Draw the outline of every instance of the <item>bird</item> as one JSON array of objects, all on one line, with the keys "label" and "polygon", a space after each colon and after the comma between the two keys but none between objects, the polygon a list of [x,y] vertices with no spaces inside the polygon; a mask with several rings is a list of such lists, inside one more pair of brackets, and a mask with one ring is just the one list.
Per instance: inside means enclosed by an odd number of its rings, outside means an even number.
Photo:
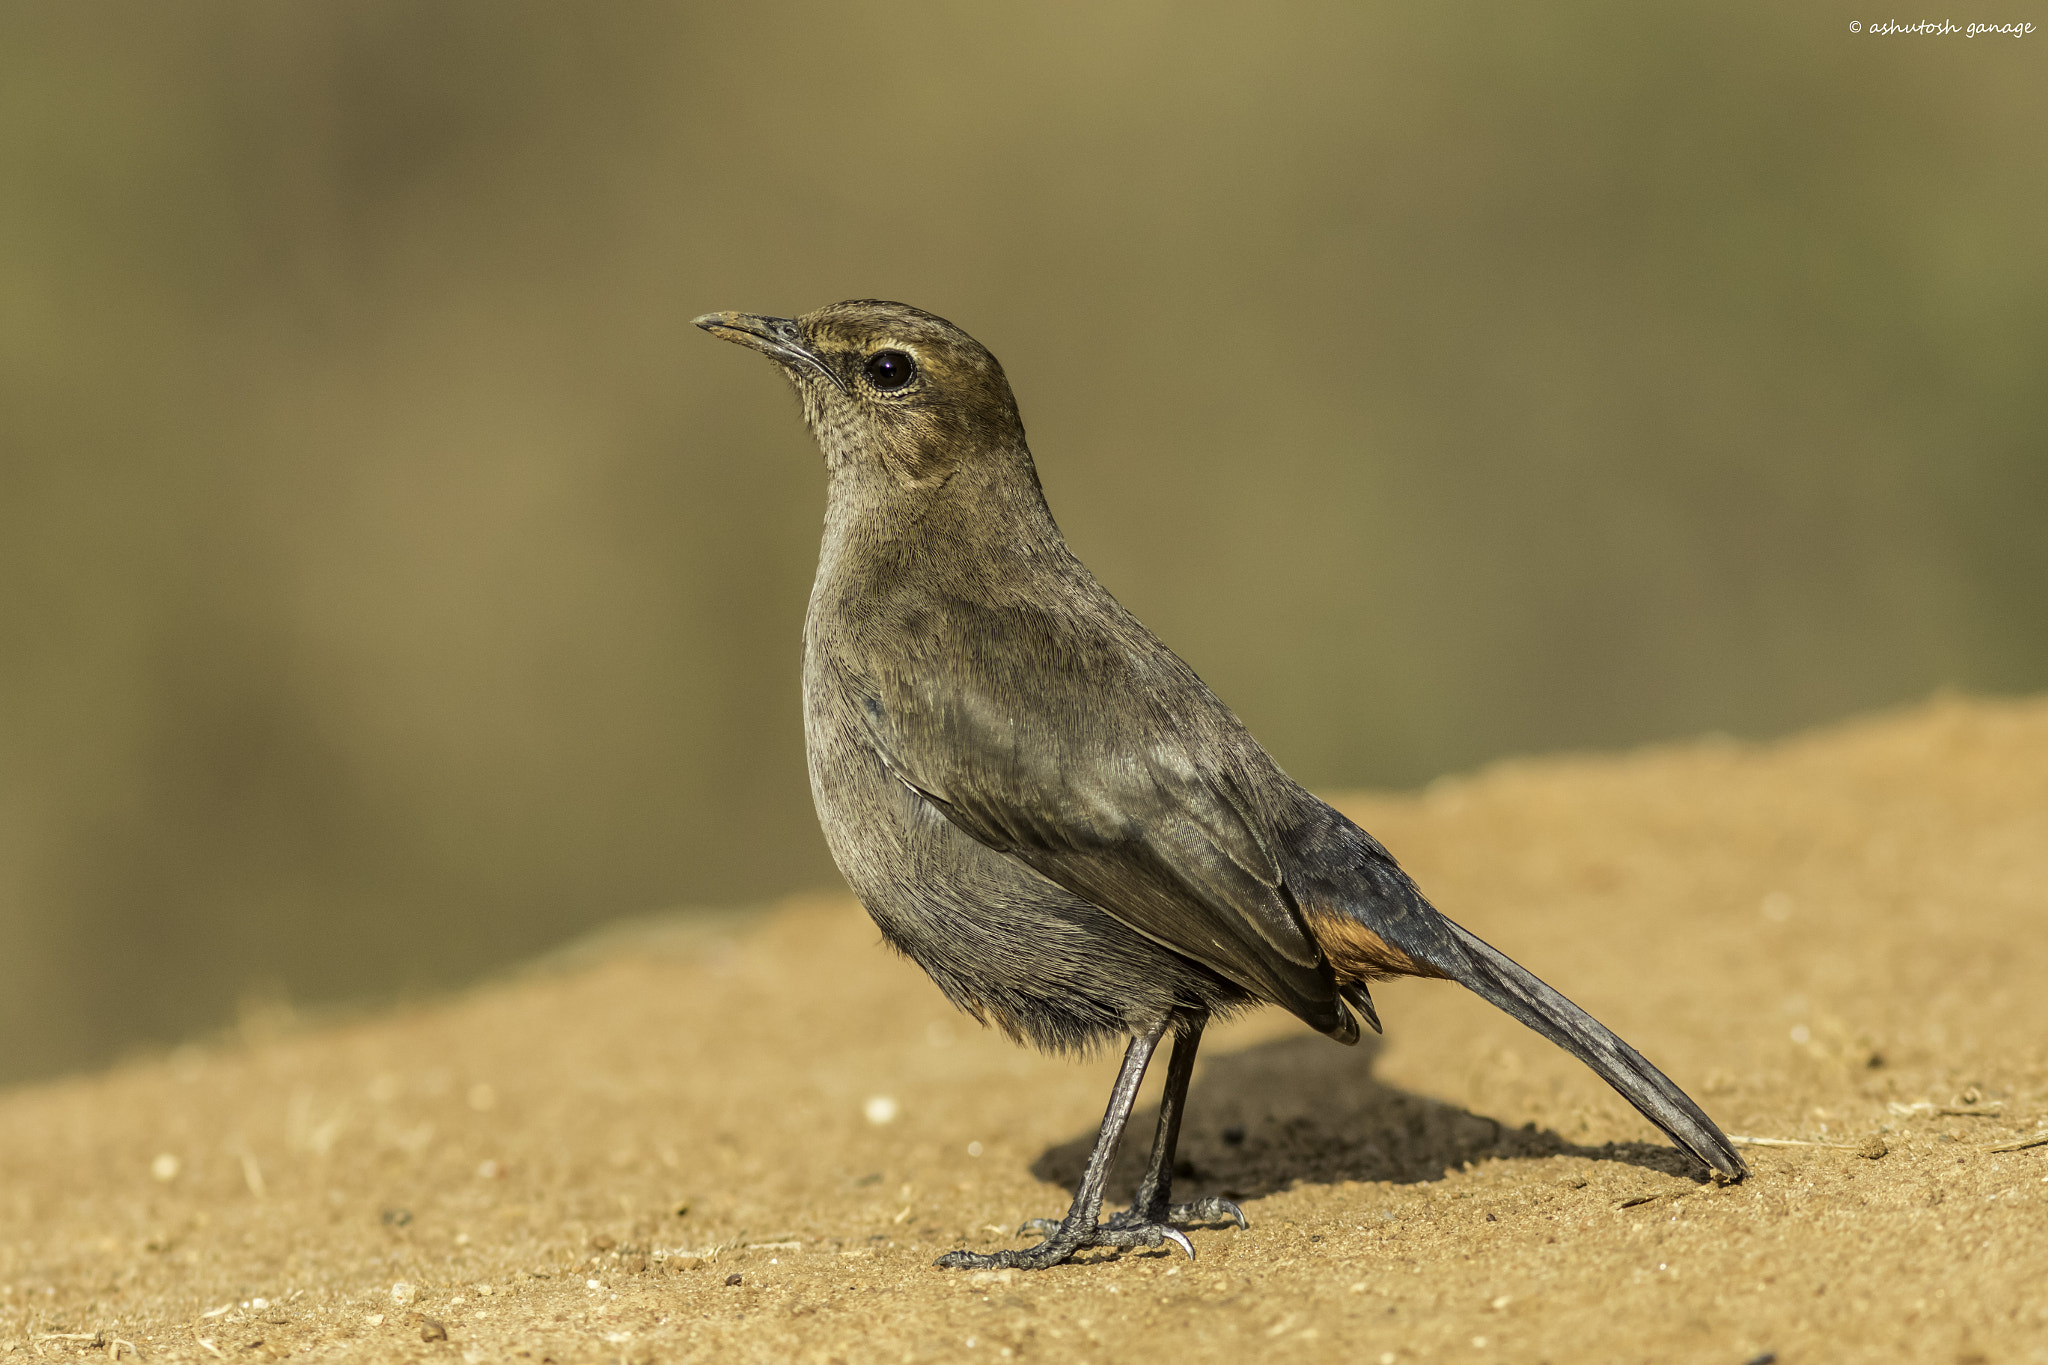
[{"label": "bird", "polygon": [[[887,943],[921,967],[955,1006],[1021,1043],[1072,1054],[1128,1039],[1100,1129],[1067,1214],[1023,1226],[1044,1239],[1032,1247],[948,1252],[936,1264],[954,1269],[1045,1269],[1086,1248],[1194,1248],[1183,1227],[1249,1223],[1231,1200],[1172,1201],[1173,1162],[1195,1057],[1208,1022],[1274,1004],[1341,1044],[1382,1027],[1368,985],[1397,975],[1454,980],[1581,1059],[1719,1179],[1741,1180],[1746,1164],[1716,1124],[1663,1073],[1571,1001],[1436,909],[1377,839],[1291,779],[1196,673],[1101,585],[1068,546],[1047,505],[1008,378],[994,355],[955,324],[907,304],[867,299],[835,303],[793,318],[725,311],[693,319],[707,333],[768,355],[794,386],[829,484],[820,555],[804,623],[802,689],[809,783],[830,854]],[[1168,1034],[1173,1040],[1150,1159],[1130,1208],[1101,1217],[1107,1177],[1149,1063]]]}]

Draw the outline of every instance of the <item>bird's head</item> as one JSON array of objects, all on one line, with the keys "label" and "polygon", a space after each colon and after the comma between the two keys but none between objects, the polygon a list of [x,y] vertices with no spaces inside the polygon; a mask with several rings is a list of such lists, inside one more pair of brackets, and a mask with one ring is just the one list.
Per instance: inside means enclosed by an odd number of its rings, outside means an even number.
[{"label": "bird's head", "polygon": [[732,312],[710,313],[695,319],[696,325],[723,339],[761,351],[779,364],[799,393],[808,422],[830,467],[886,472],[906,487],[941,485],[966,462],[981,456],[1014,456],[1023,451],[1023,431],[1014,399],[1000,365],[982,345],[945,319],[903,304],[872,299],[836,303],[793,319]]}]

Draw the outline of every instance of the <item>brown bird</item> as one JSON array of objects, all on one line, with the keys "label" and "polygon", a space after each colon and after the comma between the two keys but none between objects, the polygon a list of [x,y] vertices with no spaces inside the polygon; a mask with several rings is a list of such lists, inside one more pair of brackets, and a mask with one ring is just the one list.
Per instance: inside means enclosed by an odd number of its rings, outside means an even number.
[{"label": "brown bird", "polygon": [[[1378,841],[1289,778],[1194,672],[1112,597],[1068,548],[1046,505],[1007,378],[991,353],[948,321],[899,303],[861,299],[789,319],[730,312],[700,316],[697,326],[774,358],[795,387],[830,477],[823,545],[805,627],[804,700],[811,788],[831,854],[889,943],[918,963],[961,1010],[1039,1048],[1073,1052],[1121,1036],[1131,1041],[1072,1207],[1034,1248],[942,1256],[945,1267],[1048,1267],[1083,1247],[1192,1246],[1175,1224],[1245,1218],[1225,1199],[1171,1203],[1174,1152],[1194,1057],[1207,1020],[1263,1003],[1278,1004],[1338,1042],[1356,1042],[1359,1016],[1379,1029],[1367,983],[1397,974],[1453,979],[1582,1059],[1708,1169],[1738,1179],[1746,1166],[1715,1124],[1659,1070],[1561,994],[1435,910]],[[1098,1222],[1107,1173],[1153,1050],[1170,1030],[1175,1038],[1151,1160],[1131,1208]]]}]

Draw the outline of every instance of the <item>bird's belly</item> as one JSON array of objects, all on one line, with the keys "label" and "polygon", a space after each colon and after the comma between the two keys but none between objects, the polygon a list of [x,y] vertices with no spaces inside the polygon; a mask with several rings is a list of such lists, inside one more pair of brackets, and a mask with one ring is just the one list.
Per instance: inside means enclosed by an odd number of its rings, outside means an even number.
[{"label": "bird's belly", "polygon": [[859,718],[806,679],[807,750],[814,800],[829,849],[847,881],[891,944],[920,965],[957,1006],[1042,1046],[1070,1050],[1141,1029],[1175,1009],[1226,1010],[1245,1001],[1244,993],[1207,969],[1147,939],[1101,908],[1074,895],[1024,864],[969,837],[886,768]]},{"label": "bird's belly", "polygon": [[827,844],[844,877],[891,941],[922,962],[965,929],[1024,934],[1040,917],[1110,919],[1103,912],[1065,891],[1027,866],[974,840],[891,774],[873,749],[836,727],[806,735],[813,797]]}]

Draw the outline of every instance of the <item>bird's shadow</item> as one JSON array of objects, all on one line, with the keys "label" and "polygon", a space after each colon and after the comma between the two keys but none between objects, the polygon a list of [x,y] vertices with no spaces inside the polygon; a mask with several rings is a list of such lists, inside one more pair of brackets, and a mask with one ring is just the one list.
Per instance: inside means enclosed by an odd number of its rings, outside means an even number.
[{"label": "bird's shadow", "polygon": [[[1191,1088],[1179,1144],[1174,1197],[1178,1200],[1219,1194],[1234,1199],[1258,1198],[1303,1183],[1435,1181],[1466,1163],[1489,1158],[1542,1158],[1561,1155],[1613,1161],[1695,1180],[1707,1179],[1698,1162],[1676,1148],[1639,1142],[1582,1146],[1532,1124],[1516,1128],[1451,1104],[1387,1086],[1371,1074],[1380,1041],[1369,1037],[1354,1048],[1335,1047],[1322,1037],[1298,1036],[1206,1058]],[[1158,1109],[1154,1106],[1133,1114],[1108,1187],[1110,1201],[1128,1201],[1148,1158]],[[1031,1167],[1035,1176],[1075,1190],[1096,1136],[1092,1130],[1046,1149]]]}]

